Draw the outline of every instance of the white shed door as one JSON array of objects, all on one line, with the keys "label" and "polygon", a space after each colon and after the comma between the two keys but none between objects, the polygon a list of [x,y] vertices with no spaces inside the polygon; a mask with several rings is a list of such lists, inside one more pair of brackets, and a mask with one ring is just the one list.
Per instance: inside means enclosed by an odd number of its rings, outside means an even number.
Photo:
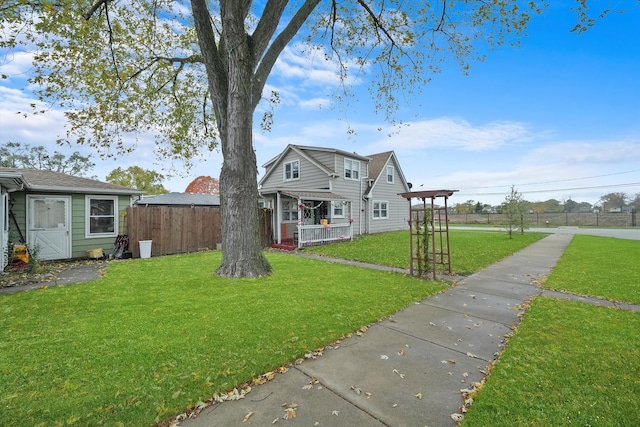
[{"label": "white shed door", "polygon": [[28,234],[29,248],[36,257],[41,260],[67,259],[71,257],[70,209],[71,198],[63,196],[28,196]]}]

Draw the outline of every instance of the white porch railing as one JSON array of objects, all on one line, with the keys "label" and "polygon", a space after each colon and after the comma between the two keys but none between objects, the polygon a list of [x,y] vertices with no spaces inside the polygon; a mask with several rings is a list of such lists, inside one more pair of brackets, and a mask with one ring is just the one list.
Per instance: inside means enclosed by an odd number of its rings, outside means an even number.
[{"label": "white porch railing", "polygon": [[298,225],[298,247],[301,248],[307,246],[316,245],[322,243],[334,241],[349,240],[353,237],[352,224],[333,224],[329,225]]}]

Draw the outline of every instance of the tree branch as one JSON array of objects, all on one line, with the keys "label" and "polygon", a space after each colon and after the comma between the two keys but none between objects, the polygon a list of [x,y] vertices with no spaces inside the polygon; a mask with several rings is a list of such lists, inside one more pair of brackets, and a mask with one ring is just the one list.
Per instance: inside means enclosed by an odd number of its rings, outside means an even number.
[{"label": "tree branch", "polygon": [[[263,88],[270,73],[277,59],[286,46],[293,38],[321,0],[305,0],[291,20],[283,30],[278,35],[262,57],[254,75],[253,84],[253,107],[255,108],[260,101]],[[279,23],[275,22],[271,25],[276,25]],[[258,44],[262,41],[256,41]]]},{"label": "tree branch", "polygon": [[373,21],[376,29],[382,31],[386,37],[391,43],[392,46],[397,46],[395,40],[392,36],[382,24],[378,18],[364,1],[365,0],[357,0],[357,3],[361,5],[369,15]]},{"label": "tree branch", "polygon": [[83,16],[86,20],[90,20],[91,18],[95,13],[102,5],[106,5],[108,2],[112,2],[114,0],[99,0],[94,4],[93,4],[89,10],[83,14]]},{"label": "tree branch", "polygon": [[255,30],[251,36],[254,43],[256,61],[260,59],[277,28],[288,0],[268,0],[267,4],[266,4],[261,18]]},{"label": "tree branch", "polygon": [[217,43],[206,0],[191,0],[192,10],[194,18],[194,24],[198,38],[199,45],[205,67],[215,114],[220,133],[221,135],[225,133],[221,126],[225,126],[226,120],[226,99],[228,91],[227,80],[228,72],[219,52],[219,47]]}]

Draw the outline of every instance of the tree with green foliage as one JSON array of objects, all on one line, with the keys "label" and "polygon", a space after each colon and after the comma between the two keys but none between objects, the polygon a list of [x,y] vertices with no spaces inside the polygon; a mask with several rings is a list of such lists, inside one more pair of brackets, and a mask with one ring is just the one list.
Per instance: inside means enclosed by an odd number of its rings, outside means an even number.
[{"label": "tree with green foliage", "polygon": [[622,192],[613,192],[602,196],[599,201],[602,205],[603,211],[620,211],[626,206],[630,199],[626,193]]},{"label": "tree with green foliage", "polygon": [[[516,44],[532,14],[540,13],[547,4],[544,0],[498,2],[366,0],[327,1],[251,0],[80,0],[72,2],[52,0],[5,0],[0,8],[0,21],[3,27],[0,49],[13,49],[26,44],[35,52],[32,85],[41,100],[65,108],[69,126],[67,136],[108,156],[135,149],[137,134],[151,132],[156,136],[156,152],[167,159],[190,162],[219,146],[224,157],[220,178],[223,260],[216,273],[226,276],[253,277],[268,274],[271,268],[261,251],[257,210],[257,166],[253,143],[253,115],[264,96],[263,90],[276,61],[287,45],[297,38],[299,48],[310,54],[319,52],[326,60],[336,62],[343,95],[338,100],[348,100],[349,86],[365,78],[374,82],[369,86],[376,107],[392,123],[395,110],[406,99],[398,94],[411,94],[425,85],[445,60],[455,60],[466,73],[472,61],[483,59],[486,50],[505,44]],[[579,23],[574,30],[580,33],[591,24],[586,1],[575,0]],[[271,127],[271,116],[268,112],[261,123],[265,129]],[[277,92],[267,98],[277,103]]]},{"label": "tree with green foliage", "polygon": [[83,156],[77,151],[68,156],[56,151],[52,154],[43,146],[37,146],[33,147],[28,144],[16,142],[7,142],[0,146],[0,166],[5,167],[30,169],[47,170],[64,173],[75,176],[87,176],[95,165],[91,160],[91,156]]},{"label": "tree with green foliage", "polygon": [[516,190],[515,186],[512,186],[509,194],[507,194],[503,203],[501,211],[503,216],[503,223],[511,239],[514,230],[520,230],[521,234],[523,234],[525,229],[528,228],[527,211],[528,202],[523,197],[523,195]]},{"label": "tree with green foliage", "polygon": [[163,186],[162,182],[165,178],[164,175],[152,170],[144,169],[138,166],[132,166],[126,169],[123,169],[119,167],[111,171],[106,177],[106,181],[113,184],[120,185],[125,187],[134,188],[145,191],[146,195],[155,195],[168,193],[168,190]]}]

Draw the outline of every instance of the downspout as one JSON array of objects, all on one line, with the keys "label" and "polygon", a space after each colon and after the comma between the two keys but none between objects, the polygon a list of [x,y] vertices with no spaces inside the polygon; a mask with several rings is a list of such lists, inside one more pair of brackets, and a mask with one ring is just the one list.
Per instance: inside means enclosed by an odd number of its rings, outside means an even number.
[{"label": "downspout", "polygon": [[282,240],[281,229],[282,218],[280,217],[282,216],[281,209],[281,195],[279,191],[277,191],[276,194],[276,240],[278,244],[281,244]]},{"label": "downspout", "polygon": [[358,201],[358,215],[359,219],[358,223],[359,235],[362,235],[362,224],[363,218],[362,218],[364,210],[363,211],[362,204],[364,196],[362,189],[362,178],[361,177],[360,182],[360,197]]}]

